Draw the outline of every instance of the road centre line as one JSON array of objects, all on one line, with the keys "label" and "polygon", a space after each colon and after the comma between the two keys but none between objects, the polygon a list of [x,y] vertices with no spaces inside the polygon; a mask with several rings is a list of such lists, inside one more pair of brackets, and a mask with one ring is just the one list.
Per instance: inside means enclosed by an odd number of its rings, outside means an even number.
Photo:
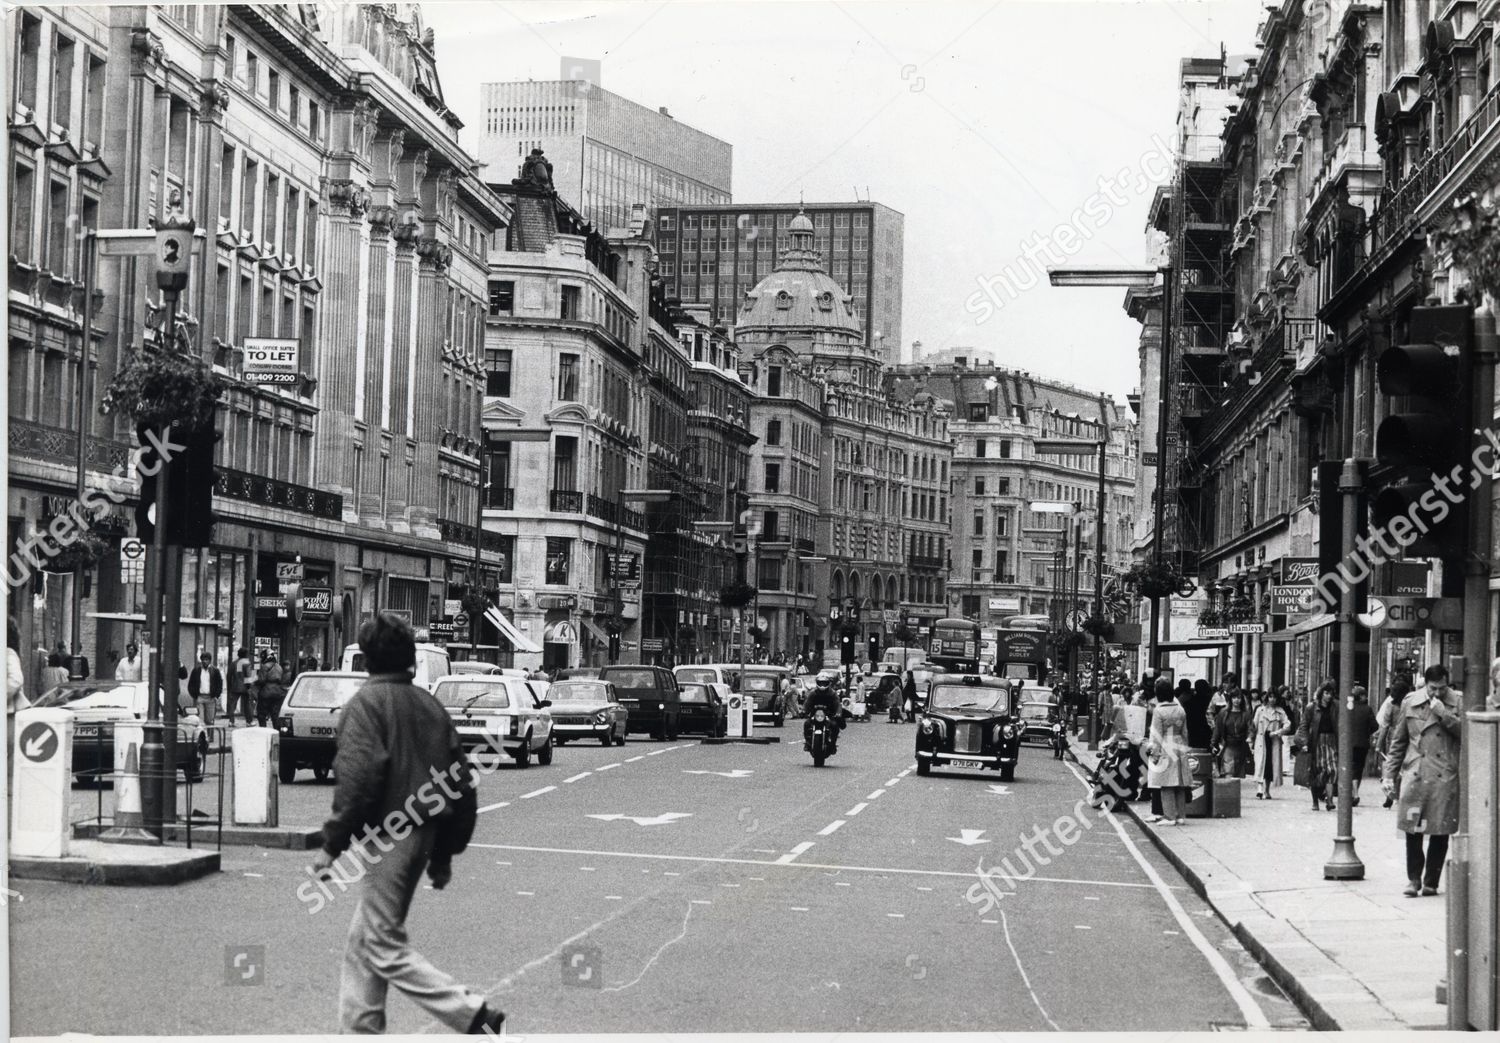
[{"label": "road centre line", "polygon": [[645,755],[639,755],[634,757],[628,758],[624,763],[631,763],[639,761],[643,759]]},{"label": "road centre line", "polygon": [[828,836],[835,832],[847,823],[845,819],[838,819],[818,832],[818,836]]},{"label": "road centre line", "polygon": [[878,789],[866,796],[866,801],[872,801],[884,794],[887,790],[883,789]]},{"label": "road centre line", "polygon": [[[785,855],[775,861],[756,860],[724,857],[576,849],[470,842],[470,848],[584,856],[609,857],[718,864],[747,865],[765,868],[778,867],[933,877],[974,880],[974,871],[956,871],[791,862],[800,851]],[[1129,889],[1153,889],[1153,883],[1087,880],[1066,878],[1032,877],[1024,882]],[[1164,885],[1173,890],[1185,889],[1172,885]],[[665,871],[666,876],[680,875]]]},{"label": "road centre line", "polygon": [[601,766],[595,770],[601,772],[622,766],[620,762],[613,763]]},{"label": "road centre line", "polygon": [[530,799],[535,797],[555,790],[557,786],[547,786],[523,795],[518,799]]},{"label": "road centre line", "polygon": [[590,771],[585,771],[568,778],[563,781],[566,783],[573,783],[589,776],[594,772]]},{"label": "road centre line", "polygon": [[654,756],[659,755],[667,751],[664,749],[658,749],[647,752],[646,756]]},{"label": "road centre line", "polygon": [[778,858],[774,864],[789,864],[799,856],[814,846],[814,842],[802,842],[792,848],[791,851]]},{"label": "road centre line", "polygon": [[[1221,954],[1209,943],[1156,870],[1141,854],[1115,815],[1103,811],[1103,817],[1112,824],[1116,832],[1152,884],[1158,891],[1176,920],[1197,947],[1237,1005],[1250,1029],[1270,1029],[1269,1020]],[[1088,792],[1092,792],[1092,787],[1072,762],[1066,765]],[[1215,915],[1210,909],[1207,915]]]},{"label": "road centre line", "polygon": [[888,780],[884,785],[888,788],[894,786],[900,781],[900,777],[896,777]]},{"label": "road centre line", "polygon": [[478,808],[476,813],[482,813],[510,806],[510,802],[506,801],[503,801]]},{"label": "road centre line", "polygon": [[860,813],[868,807],[868,802],[862,802],[845,812],[846,817],[852,817]]}]

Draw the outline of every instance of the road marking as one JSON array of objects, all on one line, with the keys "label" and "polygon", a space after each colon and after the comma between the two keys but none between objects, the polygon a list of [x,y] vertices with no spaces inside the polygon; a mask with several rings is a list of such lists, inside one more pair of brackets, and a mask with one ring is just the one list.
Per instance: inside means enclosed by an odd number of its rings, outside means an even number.
[{"label": "road marking", "polygon": [[1012,941],[1008,928],[1008,920],[1002,908],[1001,913],[1001,925],[1004,932],[1006,943],[1012,955],[1017,968],[1034,1004],[1046,1022],[1056,1031],[1061,1031],[1059,1027],[1046,1011],[1032,986]]},{"label": "road marking", "polygon": [[883,795],[887,791],[882,788],[874,791],[865,798],[868,801],[872,801]]},{"label": "road marking", "polygon": [[888,788],[892,787],[900,781],[899,777],[888,780],[884,785]]},{"label": "road marking", "polygon": [[853,885],[848,882],[840,881],[836,881],[834,886],[838,886],[849,887]]},{"label": "road marking", "polygon": [[518,891],[515,893],[519,896],[533,896],[536,894],[534,892],[526,891]]},{"label": "road marking", "polygon": [[1169,936],[1180,936],[1180,932],[1171,930],[1163,930],[1162,934]]},{"label": "road marking", "polygon": [[483,813],[501,808],[508,807],[510,802],[498,802],[477,809],[477,813]]},{"label": "road marking", "polygon": [[[1141,854],[1115,815],[1105,812],[1103,817],[1112,824],[1116,832],[1141,869],[1161,896],[1176,920],[1202,954],[1240,1009],[1248,1027],[1252,1029],[1270,1029],[1269,1020],[1223,957],[1209,942],[1191,920],[1176,897],[1154,868]],[[1086,790],[1092,791],[1089,783],[1071,762],[1066,765]]]},{"label": "road marking", "polygon": [[846,824],[846,820],[840,819],[833,822],[819,831],[818,836],[829,836]]},{"label": "road marking", "polygon": [[905,914],[899,913],[893,913],[889,912],[885,914],[888,918],[905,918]]},{"label": "road marking", "polygon": [[264,876],[264,874],[257,873],[251,872],[243,872],[242,875],[246,877],[260,878]]},{"label": "road marking", "polygon": [[[848,872],[861,872],[975,880],[974,872],[831,864],[804,863],[791,861],[802,852],[796,850],[774,861],[708,856],[597,850],[587,850],[471,842],[470,848],[583,856],[662,860],[710,864],[747,865],[765,868],[780,867]],[[1154,884],[1131,881],[1106,881],[1066,878],[1038,877],[1029,877],[1027,884],[1036,883],[1149,890],[1154,889]],[[1186,890],[1185,886],[1165,885],[1174,890]],[[807,847],[813,846],[811,842],[805,842]]]},{"label": "road marking", "polygon": [[922,886],[918,886],[916,889],[920,891],[927,892],[931,892],[933,889],[930,887]]},{"label": "road marking", "polygon": [[591,775],[593,771],[585,771],[568,778],[563,781],[566,783],[572,783],[578,781]]},{"label": "road marking", "polygon": [[654,756],[659,755],[668,751],[659,749],[657,750],[649,751],[645,756]]},{"label": "road marking", "polygon": [[557,786],[547,786],[522,795],[520,799],[530,799],[535,797],[555,790]]},{"label": "road marking", "polygon": [[734,769],[728,772],[704,770],[692,770],[684,769],[683,773],[698,775],[716,775],[728,778],[735,779],[743,778],[753,774],[753,770],[739,769]]},{"label": "road marking", "polygon": [[692,813],[683,813],[669,812],[654,816],[630,816],[619,813],[603,814],[591,814],[586,817],[603,821],[611,821],[626,820],[631,821],[640,826],[649,826],[673,823],[676,820],[688,817],[692,817]]},{"label": "road marking", "polygon": [[764,882],[765,878],[763,877],[749,877],[748,879],[752,881]]},{"label": "road marking", "polygon": [[1085,896],[1084,900],[1100,901],[1101,899],[1097,896]]},{"label": "road marking", "polygon": [[691,900],[691,904],[700,905],[710,905],[712,904],[711,900]]},{"label": "road marking", "polygon": [[623,763],[633,763],[638,761],[643,760],[645,755],[639,755],[634,757],[629,758]]},{"label": "road marking", "polygon": [[776,849],[752,849],[755,853],[772,854],[776,853]]},{"label": "road marking", "polygon": [[993,919],[984,919],[980,922],[987,924],[998,924],[1000,921]]},{"label": "road marking", "polygon": [[988,839],[981,839],[986,830],[980,829],[960,829],[960,837],[949,837],[943,838],[966,846],[990,843]]},{"label": "road marking", "polygon": [[620,762],[613,763],[601,766],[595,770],[601,772],[622,766]]},{"label": "road marking", "polygon": [[813,842],[802,842],[792,848],[791,851],[777,859],[775,864],[789,864],[802,854],[814,846]]},{"label": "road marking", "polygon": [[720,885],[726,888],[739,888],[741,885],[737,883],[731,883],[725,882]]},{"label": "road marking", "polygon": [[512,865],[512,863],[508,861],[496,861],[495,864],[508,867]]},{"label": "road marking", "polygon": [[852,817],[858,814],[864,810],[869,806],[867,802],[858,803],[844,814],[848,817]]},{"label": "road marking", "polygon": [[1079,930],[1090,930],[1093,928],[1088,925],[1074,925],[1074,929]]},{"label": "road marking", "polygon": [[1011,795],[1008,787],[996,784],[992,784],[988,786],[988,790],[992,793],[998,795]]},{"label": "road marking", "polygon": [[809,911],[809,907],[797,907],[793,906],[795,907],[790,907],[791,911],[797,911],[804,912]]},{"label": "road marking", "polygon": [[597,871],[596,867],[586,866],[582,866],[578,868],[581,871],[588,871],[590,872]]},{"label": "road marking", "polygon": [[623,897],[618,895],[606,895],[604,900],[613,900],[618,901],[623,900]]},{"label": "road marking", "polygon": [[907,768],[898,773],[897,778],[902,778],[910,774],[914,770],[914,766],[908,766]]}]

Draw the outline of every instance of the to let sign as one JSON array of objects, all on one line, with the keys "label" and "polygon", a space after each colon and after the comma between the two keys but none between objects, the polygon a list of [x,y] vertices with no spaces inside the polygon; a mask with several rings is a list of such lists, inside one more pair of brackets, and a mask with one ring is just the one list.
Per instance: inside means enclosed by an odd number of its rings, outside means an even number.
[{"label": "to let sign", "polygon": [[297,381],[299,373],[299,340],[294,338],[245,338],[244,380],[248,383],[260,385],[292,384]]}]

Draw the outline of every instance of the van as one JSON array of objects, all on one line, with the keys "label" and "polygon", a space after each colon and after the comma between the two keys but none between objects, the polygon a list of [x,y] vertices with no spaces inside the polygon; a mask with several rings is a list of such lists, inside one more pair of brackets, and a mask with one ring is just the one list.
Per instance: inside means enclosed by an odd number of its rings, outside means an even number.
[{"label": "van", "polygon": [[725,684],[733,691],[738,691],[739,669],[738,665],[722,664],[687,664],[674,667],[673,672],[679,683],[688,683]]},{"label": "van", "polygon": [[[447,650],[442,646],[419,642],[416,646],[416,667],[412,683],[431,691],[437,679],[453,673]],[[340,668],[341,672],[366,672],[363,654],[357,644],[350,644],[344,649]]]},{"label": "van", "polygon": [[645,732],[654,738],[675,740],[679,732],[680,696],[678,681],[671,671],[659,666],[621,664],[603,667],[599,678],[613,683],[620,702],[628,711],[628,732]]}]

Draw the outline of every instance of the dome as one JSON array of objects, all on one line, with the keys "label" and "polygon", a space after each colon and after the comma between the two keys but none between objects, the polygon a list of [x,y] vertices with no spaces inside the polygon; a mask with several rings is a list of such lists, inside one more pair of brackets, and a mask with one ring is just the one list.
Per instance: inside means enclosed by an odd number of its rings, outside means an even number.
[{"label": "dome", "polygon": [[789,233],[796,233],[800,232],[813,233],[814,229],[812,221],[807,217],[805,213],[799,210],[799,213],[793,218],[788,227]]},{"label": "dome", "polygon": [[814,225],[800,210],[787,227],[791,245],[783,254],[777,268],[745,295],[735,324],[738,329],[833,331],[863,339],[863,327],[855,312],[851,295],[823,269],[820,256],[813,247]]}]

